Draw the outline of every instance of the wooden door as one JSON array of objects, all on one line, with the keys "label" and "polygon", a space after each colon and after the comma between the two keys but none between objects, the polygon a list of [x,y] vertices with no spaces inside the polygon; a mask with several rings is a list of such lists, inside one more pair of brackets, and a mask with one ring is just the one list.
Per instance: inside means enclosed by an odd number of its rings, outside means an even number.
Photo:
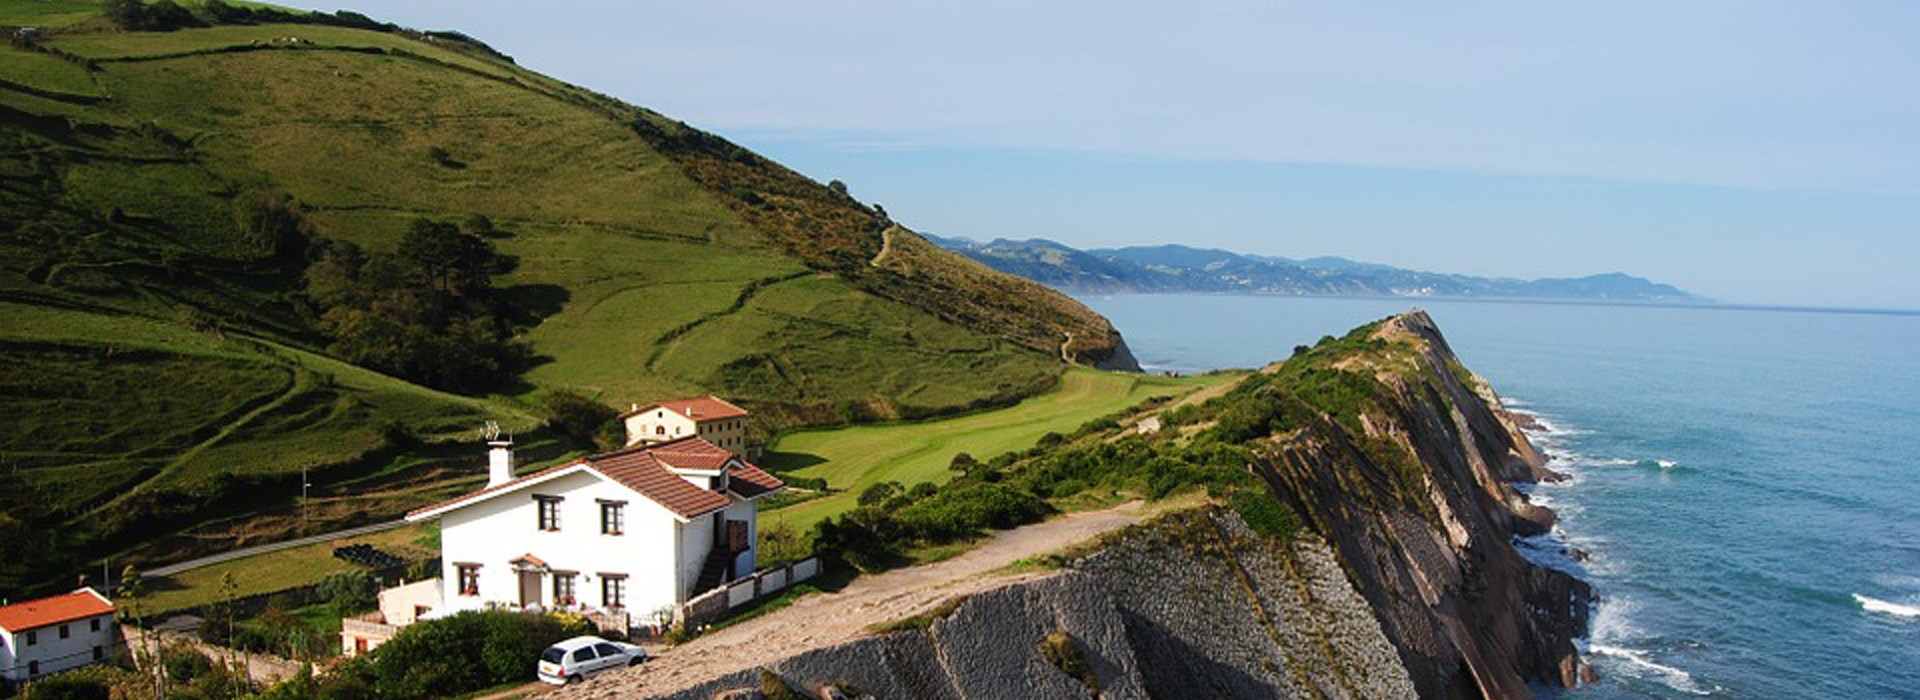
[{"label": "wooden door", "polygon": [[540,604],[541,576],[538,571],[524,571],[519,573],[520,603],[523,607]]}]

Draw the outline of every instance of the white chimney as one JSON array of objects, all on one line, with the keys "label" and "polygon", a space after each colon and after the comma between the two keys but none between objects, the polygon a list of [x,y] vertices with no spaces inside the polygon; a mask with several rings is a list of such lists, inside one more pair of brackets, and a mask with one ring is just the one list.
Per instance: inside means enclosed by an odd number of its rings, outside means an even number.
[{"label": "white chimney", "polygon": [[485,435],[488,440],[489,452],[489,476],[487,487],[491,488],[513,480],[512,442],[510,437],[504,437],[498,425],[492,421],[488,421],[485,428]]}]

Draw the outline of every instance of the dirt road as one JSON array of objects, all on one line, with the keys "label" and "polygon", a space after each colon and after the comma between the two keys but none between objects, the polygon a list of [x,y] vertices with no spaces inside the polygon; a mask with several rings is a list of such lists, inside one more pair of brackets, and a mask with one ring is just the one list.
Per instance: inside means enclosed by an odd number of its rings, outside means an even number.
[{"label": "dirt road", "polygon": [[1105,510],[1082,512],[1000,533],[986,544],[945,561],[860,577],[840,591],[802,597],[787,608],[714,632],[664,652],[641,667],[610,672],[592,680],[544,695],[543,700],[570,698],[627,698],[675,691],[718,676],[771,663],[792,655],[861,637],[869,625],[921,613],[954,596],[965,595],[1047,575],[1049,571],[1010,574],[993,572],[1021,559],[1053,552],[1139,520],[1141,503],[1133,502]]}]

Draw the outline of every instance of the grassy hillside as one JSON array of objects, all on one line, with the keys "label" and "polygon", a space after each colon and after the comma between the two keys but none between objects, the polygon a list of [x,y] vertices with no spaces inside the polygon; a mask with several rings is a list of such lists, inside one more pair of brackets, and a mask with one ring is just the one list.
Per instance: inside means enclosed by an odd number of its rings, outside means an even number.
[{"label": "grassy hillside", "polygon": [[[220,20],[198,2],[193,26],[163,31],[124,31],[88,1],[0,1],[0,28],[39,26],[39,41],[0,47],[0,350],[10,368],[0,383],[0,519],[0,589],[65,580],[85,560],[191,551],[195,542],[271,538],[275,528],[324,529],[341,521],[385,517],[437,495],[474,460],[467,447],[484,420],[499,420],[550,459],[584,447],[542,431],[541,396],[563,388],[615,407],[688,393],[722,393],[756,410],[761,429],[928,415],[1014,401],[1054,385],[1067,358],[1093,364],[1117,356],[1118,337],[1102,318],[1069,299],[908,241],[891,261],[885,215],[706,132],[522,69],[477,41],[377,25],[358,17],[293,15]],[[480,215],[493,225],[474,229],[504,260],[487,293],[532,361],[506,372],[486,396],[449,394],[344,362],[304,281],[323,242],[390,254],[418,219],[464,223]],[[294,202],[300,240],[262,237],[247,206],[264,198]],[[305,522],[285,519],[303,467],[314,471],[336,506]]]},{"label": "grassy hillside", "polygon": [[1150,398],[1173,396],[1230,382],[1241,375],[1227,373],[1178,378],[1122,374],[1077,369],[1069,372],[1056,390],[1024,401],[1011,408],[930,421],[857,426],[792,433],[770,446],[765,465],[793,476],[825,479],[834,494],[770,511],[764,515],[804,533],[820,520],[852,510],[864,489],[889,480],[909,487],[921,483],[944,484],[957,475],[949,469],[956,454],[965,453],[981,461],[1030,448],[1047,433],[1069,434],[1088,422],[1131,408]]}]

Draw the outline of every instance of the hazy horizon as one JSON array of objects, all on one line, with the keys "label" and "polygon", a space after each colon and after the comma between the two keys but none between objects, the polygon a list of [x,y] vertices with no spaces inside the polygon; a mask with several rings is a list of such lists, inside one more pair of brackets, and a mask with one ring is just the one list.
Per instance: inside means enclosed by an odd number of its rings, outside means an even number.
[{"label": "hazy horizon", "polygon": [[454,10],[421,0],[349,8],[412,26],[464,30],[540,71],[657,110],[746,145],[820,180],[838,179],[915,230],[980,239],[1045,237],[1082,248],[1172,243],[1298,258],[1332,255],[1408,268],[1494,277],[1573,277],[1619,270],[1730,303],[1920,309],[1920,249],[1920,92],[1904,88],[1920,64],[1920,6],[1887,1],[1815,6],[1781,2],[1619,3],[1602,6],[1493,5],[1379,8],[1288,3],[1222,3],[1177,7],[1140,3],[800,4],[753,2],[657,6],[578,1],[531,13],[523,3],[477,0]]}]

